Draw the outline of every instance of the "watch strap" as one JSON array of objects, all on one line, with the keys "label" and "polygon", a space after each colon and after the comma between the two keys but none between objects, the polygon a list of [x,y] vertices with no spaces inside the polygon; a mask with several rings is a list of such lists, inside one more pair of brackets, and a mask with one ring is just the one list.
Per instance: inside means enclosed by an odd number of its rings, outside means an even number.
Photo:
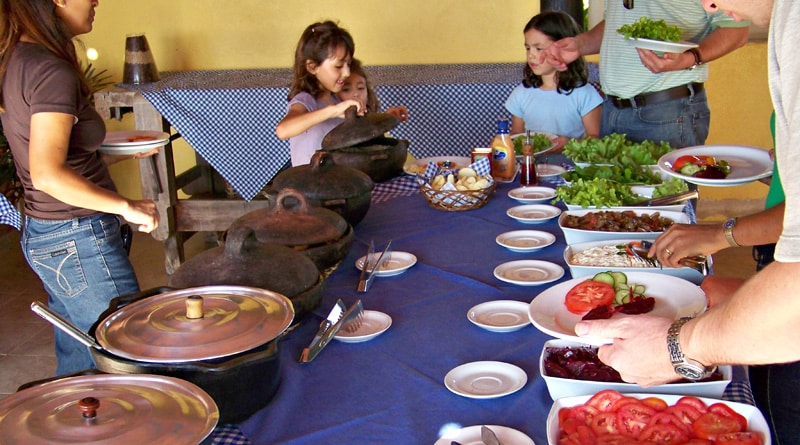
[{"label": "watch strap", "polygon": [[737,222],[737,218],[729,218],[723,225],[723,232],[726,239],[728,243],[731,247],[741,247],[741,245],[737,243],[733,236],[733,229]]},{"label": "watch strap", "polygon": [[668,331],[667,338],[667,344],[671,362],[677,374],[689,379],[696,380],[702,379],[707,377],[713,373],[716,367],[708,367],[694,360],[685,357],[680,347],[679,338],[680,331],[683,325],[692,319],[691,317],[683,317],[673,322]]},{"label": "watch strap", "polygon": [[692,54],[694,58],[694,64],[688,68],[686,69],[691,70],[693,70],[703,64],[699,51],[697,48],[691,48],[686,51]]}]

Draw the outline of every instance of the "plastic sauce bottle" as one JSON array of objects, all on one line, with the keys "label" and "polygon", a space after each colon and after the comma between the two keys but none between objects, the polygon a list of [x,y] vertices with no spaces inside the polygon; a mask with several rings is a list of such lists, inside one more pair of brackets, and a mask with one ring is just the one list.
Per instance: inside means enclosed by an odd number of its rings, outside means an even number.
[{"label": "plastic sauce bottle", "polygon": [[492,176],[497,179],[509,181],[515,177],[516,159],[514,144],[509,135],[509,122],[504,119],[497,120],[497,132],[490,145],[492,149],[492,157],[491,168]]},{"label": "plastic sauce bottle", "polygon": [[525,186],[532,186],[537,185],[538,182],[536,168],[536,161],[534,153],[534,150],[531,138],[530,130],[527,130],[526,138],[523,144],[520,178],[520,185]]}]

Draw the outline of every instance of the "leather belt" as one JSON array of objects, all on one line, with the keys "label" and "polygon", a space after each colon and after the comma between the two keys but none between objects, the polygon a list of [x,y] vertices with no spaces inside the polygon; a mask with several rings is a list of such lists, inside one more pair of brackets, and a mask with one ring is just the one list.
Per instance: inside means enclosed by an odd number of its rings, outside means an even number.
[{"label": "leather belt", "polygon": [[616,108],[629,108],[634,106],[641,107],[671,100],[684,98],[701,92],[704,88],[703,83],[689,83],[691,84],[682,85],[655,92],[641,94],[629,99],[625,99],[610,95],[608,96]]}]

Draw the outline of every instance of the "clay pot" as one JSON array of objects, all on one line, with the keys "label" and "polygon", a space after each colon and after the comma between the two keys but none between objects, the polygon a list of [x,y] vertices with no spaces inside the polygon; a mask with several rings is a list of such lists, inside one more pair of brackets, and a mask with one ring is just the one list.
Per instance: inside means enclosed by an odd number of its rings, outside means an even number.
[{"label": "clay pot", "polygon": [[249,227],[253,229],[258,240],[263,243],[279,244],[293,249],[310,258],[321,271],[334,267],[346,256],[353,241],[353,229],[341,215],[329,209],[309,205],[304,195],[296,189],[287,188],[279,191],[274,203],[271,207],[250,212],[235,220],[228,231],[236,230],[240,227]]},{"label": "clay pot", "polygon": [[310,164],[292,167],[277,174],[273,181],[273,189],[278,190],[289,188],[299,190],[305,197],[309,204],[333,210],[342,216],[348,223],[354,227],[361,221],[368,211],[371,201],[371,193],[374,186],[373,180],[365,173],[353,168],[336,164],[330,154],[324,151],[317,151],[312,157]]}]

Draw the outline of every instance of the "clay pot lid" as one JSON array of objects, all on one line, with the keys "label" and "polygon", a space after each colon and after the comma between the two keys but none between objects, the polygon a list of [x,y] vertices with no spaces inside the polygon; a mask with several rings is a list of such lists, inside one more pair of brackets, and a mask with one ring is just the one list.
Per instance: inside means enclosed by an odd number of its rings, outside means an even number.
[{"label": "clay pot lid", "polygon": [[343,217],[334,211],[321,207],[309,205],[304,195],[297,189],[287,188],[279,191],[274,203],[271,207],[253,211],[244,215],[233,222],[229,230],[233,230],[240,226],[249,226],[256,232],[256,236],[260,242],[270,242],[290,246],[303,246],[316,245],[337,240],[343,237],[348,230],[349,225]]},{"label": "clay pot lid", "polygon": [[217,285],[196,287],[167,292],[138,300],[119,309],[100,322],[95,333],[97,341],[108,352],[132,360],[160,363],[181,363],[226,357],[254,349],[280,336],[291,323],[295,314],[291,301],[286,297],[275,292],[259,288],[236,285]]},{"label": "clay pot lid", "polygon": [[213,399],[199,387],[183,379],[149,374],[103,374],[63,378],[27,388],[0,400],[0,429],[4,438],[12,443],[36,444],[57,443],[105,444],[110,443],[199,443],[209,435],[219,421],[219,410]]},{"label": "clay pot lid", "polygon": [[273,182],[274,187],[278,189],[293,188],[301,191],[307,198],[319,200],[334,198],[346,199],[361,196],[372,191],[374,183],[366,173],[354,168],[336,164],[330,153],[320,150],[313,154],[310,164],[292,167],[281,172],[276,176]]},{"label": "clay pot lid", "polygon": [[395,116],[385,113],[368,113],[362,116],[357,116],[357,109],[354,105],[346,110],[344,121],[326,134],[322,141],[321,146],[324,150],[330,150],[352,146],[382,136],[396,126],[399,121]]}]

